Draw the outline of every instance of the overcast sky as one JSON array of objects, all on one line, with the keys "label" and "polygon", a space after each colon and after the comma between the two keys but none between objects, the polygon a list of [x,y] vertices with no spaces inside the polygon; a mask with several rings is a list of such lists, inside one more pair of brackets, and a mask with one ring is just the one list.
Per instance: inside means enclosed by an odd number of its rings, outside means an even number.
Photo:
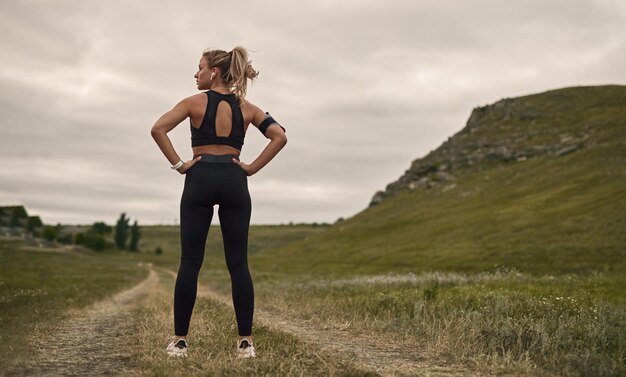
[{"label": "overcast sky", "polygon": [[[201,53],[207,46],[230,51],[236,44],[249,48],[253,65],[261,73],[248,91],[248,99],[273,115],[286,129],[289,143],[268,165],[248,179],[253,206],[251,223],[333,222],[339,217],[350,217],[366,208],[373,194],[401,176],[413,160],[424,156],[463,128],[472,108],[498,100],[567,86],[626,83],[626,1],[609,0],[463,1],[127,1],[48,1],[1,1],[0,6],[0,205],[24,204],[30,214],[40,215],[45,223],[86,224],[101,221],[113,224],[122,211],[141,224],[177,224],[184,176],[173,171],[149,133],[155,121],[184,97],[197,93],[194,76]],[[255,127],[248,128],[240,160],[250,164],[269,142]],[[188,119],[168,134],[182,159],[192,158]]]}]

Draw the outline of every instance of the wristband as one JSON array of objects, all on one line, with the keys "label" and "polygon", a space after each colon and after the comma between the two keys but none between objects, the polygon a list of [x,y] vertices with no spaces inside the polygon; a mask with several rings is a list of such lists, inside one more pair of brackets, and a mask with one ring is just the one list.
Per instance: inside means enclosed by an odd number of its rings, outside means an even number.
[{"label": "wristband", "polygon": [[176,170],[181,167],[184,163],[181,159],[177,164],[171,166],[171,168],[172,170]]}]

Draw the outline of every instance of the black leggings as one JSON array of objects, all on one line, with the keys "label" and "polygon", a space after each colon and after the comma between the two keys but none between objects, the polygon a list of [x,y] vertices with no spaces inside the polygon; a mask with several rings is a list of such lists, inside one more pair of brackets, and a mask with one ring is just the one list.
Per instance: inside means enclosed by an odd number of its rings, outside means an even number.
[{"label": "black leggings", "polygon": [[174,304],[175,335],[184,336],[188,335],[189,324],[197,293],[198,275],[203,261],[206,241],[212,218],[214,205],[219,205],[218,213],[223,240],[226,262],[231,280],[232,297],[240,336],[251,336],[254,305],[254,290],[247,259],[248,233],[251,214],[251,200],[247,183],[247,173],[229,159],[238,155],[221,155],[217,158],[224,162],[207,162],[213,155],[202,154],[204,160],[197,161],[186,173],[180,208],[181,261],[175,285]]}]

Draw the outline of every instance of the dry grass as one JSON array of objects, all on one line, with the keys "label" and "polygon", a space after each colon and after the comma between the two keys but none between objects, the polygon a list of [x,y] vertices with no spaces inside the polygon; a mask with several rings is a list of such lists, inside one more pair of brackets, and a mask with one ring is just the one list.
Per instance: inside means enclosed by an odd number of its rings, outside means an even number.
[{"label": "dry grass", "polygon": [[161,289],[150,292],[135,309],[134,316],[141,319],[136,336],[136,354],[138,366],[137,371],[124,373],[128,375],[186,376],[195,375],[221,376],[226,375],[249,376],[300,376],[304,375],[327,376],[373,376],[377,374],[361,369],[350,361],[307,343],[291,335],[255,324],[253,336],[257,350],[257,359],[235,359],[236,324],[232,309],[215,300],[198,297],[194,309],[188,338],[190,345],[188,358],[182,359],[168,357],[164,350],[173,332],[173,279],[167,272],[159,272],[161,277]]},{"label": "dry grass", "polygon": [[[422,274],[391,274],[355,277],[333,280],[274,279],[262,274],[255,284],[258,306],[270,310],[282,312],[284,317],[295,318],[319,329],[338,330],[368,338],[370,344],[412,344],[415,356],[430,360],[431,365],[462,364],[468,368],[508,374],[537,375],[551,374],[609,376],[622,374],[626,344],[626,313],[622,305],[609,302],[593,294],[593,289],[607,283],[612,277],[600,274],[583,278],[575,275],[535,277],[513,271],[470,275],[434,272]],[[213,287],[224,287],[228,277],[210,272]]]}]

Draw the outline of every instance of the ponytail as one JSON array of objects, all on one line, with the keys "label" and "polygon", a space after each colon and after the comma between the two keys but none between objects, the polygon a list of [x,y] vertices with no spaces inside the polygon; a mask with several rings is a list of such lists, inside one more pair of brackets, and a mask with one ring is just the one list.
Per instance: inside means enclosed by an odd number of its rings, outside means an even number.
[{"label": "ponytail", "polygon": [[228,87],[233,91],[237,98],[239,103],[242,104],[247,91],[247,79],[253,80],[258,76],[259,72],[253,69],[246,49],[240,46],[236,46],[232,51],[228,52],[217,49],[206,49],[202,55],[207,61],[208,67],[219,67],[221,71],[221,78]]},{"label": "ponytail", "polygon": [[237,46],[230,52],[231,58],[230,66],[228,74],[228,82],[239,101],[241,104],[246,95],[247,89],[247,80],[249,79],[253,80],[258,76],[259,72],[252,67],[251,62],[248,58],[247,50],[241,46]]}]

